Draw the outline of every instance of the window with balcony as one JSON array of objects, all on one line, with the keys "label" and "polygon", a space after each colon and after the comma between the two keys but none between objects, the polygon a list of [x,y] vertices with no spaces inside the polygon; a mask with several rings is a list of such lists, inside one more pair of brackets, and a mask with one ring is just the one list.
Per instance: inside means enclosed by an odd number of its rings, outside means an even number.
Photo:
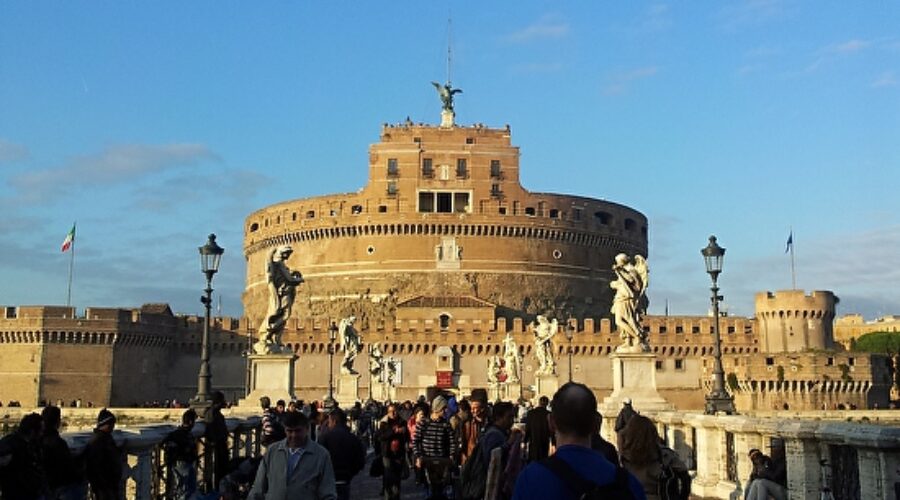
[{"label": "window with balcony", "polygon": [[462,158],[457,160],[456,177],[459,178],[463,178],[463,179],[468,177],[467,164],[467,160]]},{"label": "window with balcony", "polygon": [[490,176],[493,178],[501,178],[501,164],[500,160],[491,160],[490,167]]},{"label": "window with balcony", "polygon": [[387,174],[390,176],[398,176],[398,160],[395,158],[389,158],[387,165]]}]

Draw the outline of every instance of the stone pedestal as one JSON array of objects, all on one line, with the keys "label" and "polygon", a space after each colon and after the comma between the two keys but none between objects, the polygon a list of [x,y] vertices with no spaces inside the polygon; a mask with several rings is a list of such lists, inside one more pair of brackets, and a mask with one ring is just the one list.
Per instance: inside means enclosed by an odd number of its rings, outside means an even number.
[{"label": "stone pedestal", "polygon": [[650,412],[674,410],[674,406],[661,397],[657,391],[656,378],[655,355],[651,353],[629,353],[617,352],[610,355],[610,359],[613,366],[613,393],[604,399],[600,406],[604,412],[616,412],[621,409],[624,399],[631,399],[634,409],[639,412],[652,411]]},{"label": "stone pedestal", "polygon": [[271,399],[273,406],[276,401],[281,400],[289,401],[295,399],[294,388],[295,363],[297,356],[292,353],[284,354],[257,354],[249,356],[251,374],[250,379],[250,394],[238,403],[240,407],[259,407],[259,398],[266,395]]},{"label": "stone pedestal", "polygon": [[359,399],[359,384],[360,374],[342,374],[338,376],[337,387],[334,397],[339,407],[344,408],[351,408]]},{"label": "stone pedestal", "polygon": [[449,110],[443,109],[441,115],[441,128],[451,128],[454,126],[455,116],[455,112]]},{"label": "stone pedestal", "polygon": [[501,400],[516,403],[522,397],[521,384],[517,379],[516,381],[508,381],[503,384],[501,392]]},{"label": "stone pedestal", "polygon": [[536,385],[536,393],[534,398],[536,403],[541,396],[546,396],[551,399],[558,389],[560,385],[558,376],[554,374],[549,374],[545,375],[535,375]]}]

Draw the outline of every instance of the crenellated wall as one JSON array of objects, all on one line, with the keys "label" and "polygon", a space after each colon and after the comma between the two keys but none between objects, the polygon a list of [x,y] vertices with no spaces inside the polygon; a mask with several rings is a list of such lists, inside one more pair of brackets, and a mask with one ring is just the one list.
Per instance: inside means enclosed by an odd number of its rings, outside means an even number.
[{"label": "crenellated wall", "polygon": [[755,299],[756,318],[759,325],[760,348],[766,352],[797,352],[812,349],[832,349],[834,345],[833,323],[835,315],[835,306],[838,300],[831,291],[814,291],[807,295],[803,290],[785,290],[785,291],[757,293]]}]

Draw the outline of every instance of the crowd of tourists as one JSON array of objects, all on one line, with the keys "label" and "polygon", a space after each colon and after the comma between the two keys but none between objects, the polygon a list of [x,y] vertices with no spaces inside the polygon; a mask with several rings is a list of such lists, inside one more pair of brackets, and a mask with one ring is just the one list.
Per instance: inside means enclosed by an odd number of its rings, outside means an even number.
[{"label": "crowd of tourists", "polygon": [[[541,397],[537,406],[504,402],[488,403],[484,397],[475,396],[460,400],[448,394],[401,403],[358,403],[349,410],[323,408],[317,403],[260,400],[262,415],[261,443],[266,451],[257,457],[229,460],[228,435],[221,409],[226,406],[223,393],[214,393],[212,407],[201,417],[191,408],[183,413],[180,425],[162,441],[167,498],[350,499],[353,480],[362,473],[380,479],[381,492],[366,492],[390,500],[413,496],[432,500],[455,499],[685,499],[690,495],[690,477],[686,465],[661,439],[655,424],[625,402],[615,422],[615,444],[600,437],[601,418],[594,393],[583,384],[569,382],[551,398]],[[40,414],[26,414],[16,432],[0,440],[0,499],[82,499],[88,495],[99,500],[123,498],[123,453],[113,439],[116,417],[107,409],[100,410],[92,438],[79,456],[74,456],[59,434],[60,408],[48,405]],[[786,476],[783,449],[775,446],[771,458],[757,449],[750,452],[753,471],[744,493],[747,500],[786,498]],[[202,479],[197,477],[198,443],[193,430],[198,417],[205,420],[204,449],[207,470]]]}]

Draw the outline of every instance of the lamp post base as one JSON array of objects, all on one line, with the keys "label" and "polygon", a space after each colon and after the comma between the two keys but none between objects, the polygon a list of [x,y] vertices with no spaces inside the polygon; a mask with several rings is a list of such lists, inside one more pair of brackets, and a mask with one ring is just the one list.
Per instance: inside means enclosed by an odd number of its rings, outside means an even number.
[{"label": "lamp post base", "polygon": [[713,392],[706,395],[705,414],[712,415],[722,413],[729,415],[737,414],[736,413],[733,396],[732,396],[726,392]]}]

